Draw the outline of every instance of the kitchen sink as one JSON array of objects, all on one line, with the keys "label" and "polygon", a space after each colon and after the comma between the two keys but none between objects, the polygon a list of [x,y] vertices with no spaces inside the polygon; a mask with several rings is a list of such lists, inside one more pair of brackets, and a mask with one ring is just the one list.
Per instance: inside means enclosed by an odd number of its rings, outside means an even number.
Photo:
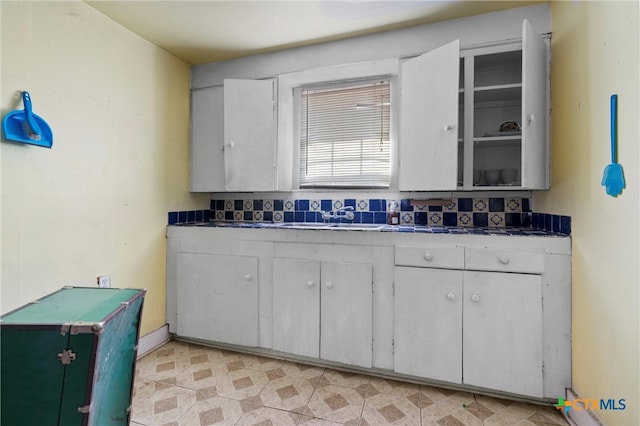
[{"label": "kitchen sink", "polygon": [[371,224],[349,223],[336,223],[334,224],[330,224],[330,229],[337,230],[343,229],[348,230],[362,230],[373,231],[382,229],[384,226],[384,224]]},{"label": "kitchen sink", "polygon": [[348,230],[371,231],[381,230],[384,226],[383,224],[370,224],[348,223],[319,223],[297,222],[290,222],[279,225],[280,228],[297,229],[305,229],[320,230],[324,229],[331,230]]},{"label": "kitchen sink", "polygon": [[324,229],[328,228],[331,224],[319,223],[297,222],[288,222],[278,226],[281,228],[298,229]]}]

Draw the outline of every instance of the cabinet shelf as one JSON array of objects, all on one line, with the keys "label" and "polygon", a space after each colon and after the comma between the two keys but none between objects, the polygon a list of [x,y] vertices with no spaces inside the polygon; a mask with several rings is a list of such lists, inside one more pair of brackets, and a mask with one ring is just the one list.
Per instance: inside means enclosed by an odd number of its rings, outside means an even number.
[{"label": "cabinet shelf", "polygon": [[478,184],[473,186],[474,189],[479,189],[485,191],[489,191],[510,190],[516,190],[525,189],[519,184],[508,184],[490,185]]},{"label": "cabinet shelf", "polygon": [[478,87],[474,88],[474,102],[477,103],[497,101],[520,101],[522,94],[522,86],[521,82],[516,84],[512,84],[498,85]]},{"label": "cabinet shelf", "polygon": [[492,91],[496,90],[517,89],[521,88],[523,84],[519,83],[511,83],[513,84],[508,84],[492,85],[475,87],[474,90],[476,92]]},{"label": "cabinet shelf", "polygon": [[486,145],[486,144],[497,143],[503,144],[506,143],[519,143],[523,137],[520,135],[514,135],[512,136],[498,136],[476,137],[473,138],[474,143]]}]

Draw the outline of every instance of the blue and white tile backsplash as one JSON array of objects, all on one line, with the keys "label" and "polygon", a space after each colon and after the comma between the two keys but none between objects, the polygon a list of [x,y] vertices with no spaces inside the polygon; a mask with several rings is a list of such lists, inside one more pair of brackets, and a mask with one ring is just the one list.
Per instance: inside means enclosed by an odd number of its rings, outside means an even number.
[{"label": "blue and white tile backsplash", "polygon": [[490,198],[454,198],[449,206],[420,206],[412,205],[410,199],[364,199],[360,198],[328,199],[218,199],[210,200],[210,210],[170,212],[168,216],[168,224],[173,224],[203,221],[271,222],[323,222],[321,212],[334,210],[344,207],[353,207],[355,216],[352,223],[372,223],[381,224],[387,222],[387,210],[391,202],[396,202],[400,207],[399,215],[400,225],[464,227],[490,227],[494,228],[515,227],[530,227],[569,235],[571,231],[571,217],[531,212],[529,199],[516,197]]},{"label": "blue and white tile backsplash", "polygon": [[205,221],[209,221],[211,218],[211,210],[193,210],[191,211],[184,211],[168,212],[168,224],[171,225],[179,223],[184,223]]},{"label": "blue and white tile backsplash", "polygon": [[400,207],[399,218],[402,225],[501,227],[530,225],[529,199],[525,198],[456,198],[450,206],[412,206],[409,199],[392,200],[382,199],[365,199],[347,198],[345,199],[303,199],[289,200],[267,199],[231,200],[217,199],[211,201],[211,219],[219,221],[280,222],[323,222],[321,212],[334,210],[345,207],[353,207],[355,216],[352,223],[386,223],[388,206],[395,201]]}]

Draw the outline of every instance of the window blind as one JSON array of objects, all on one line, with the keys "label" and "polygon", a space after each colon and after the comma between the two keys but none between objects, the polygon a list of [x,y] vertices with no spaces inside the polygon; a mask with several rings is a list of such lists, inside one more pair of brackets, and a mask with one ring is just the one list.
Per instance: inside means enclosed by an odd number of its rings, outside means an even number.
[{"label": "window blind", "polygon": [[377,80],[372,82],[344,85],[339,87],[309,88],[302,88],[300,103],[300,187],[388,187],[390,178],[390,82]]}]

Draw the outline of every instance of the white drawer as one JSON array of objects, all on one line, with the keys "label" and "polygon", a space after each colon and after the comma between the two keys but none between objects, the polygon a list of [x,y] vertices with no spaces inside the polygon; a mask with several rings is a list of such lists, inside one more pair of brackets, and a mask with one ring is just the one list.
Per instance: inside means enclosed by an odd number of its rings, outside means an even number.
[{"label": "white drawer", "polygon": [[479,249],[467,248],[465,251],[465,269],[470,270],[508,272],[515,272],[539,274],[544,272],[544,251],[530,251],[503,249],[488,249],[490,248]]},{"label": "white drawer", "polygon": [[417,247],[395,246],[395,265],[402,266],[409,266],[433,268],[464,269],[464,248],[460,247]]}]

